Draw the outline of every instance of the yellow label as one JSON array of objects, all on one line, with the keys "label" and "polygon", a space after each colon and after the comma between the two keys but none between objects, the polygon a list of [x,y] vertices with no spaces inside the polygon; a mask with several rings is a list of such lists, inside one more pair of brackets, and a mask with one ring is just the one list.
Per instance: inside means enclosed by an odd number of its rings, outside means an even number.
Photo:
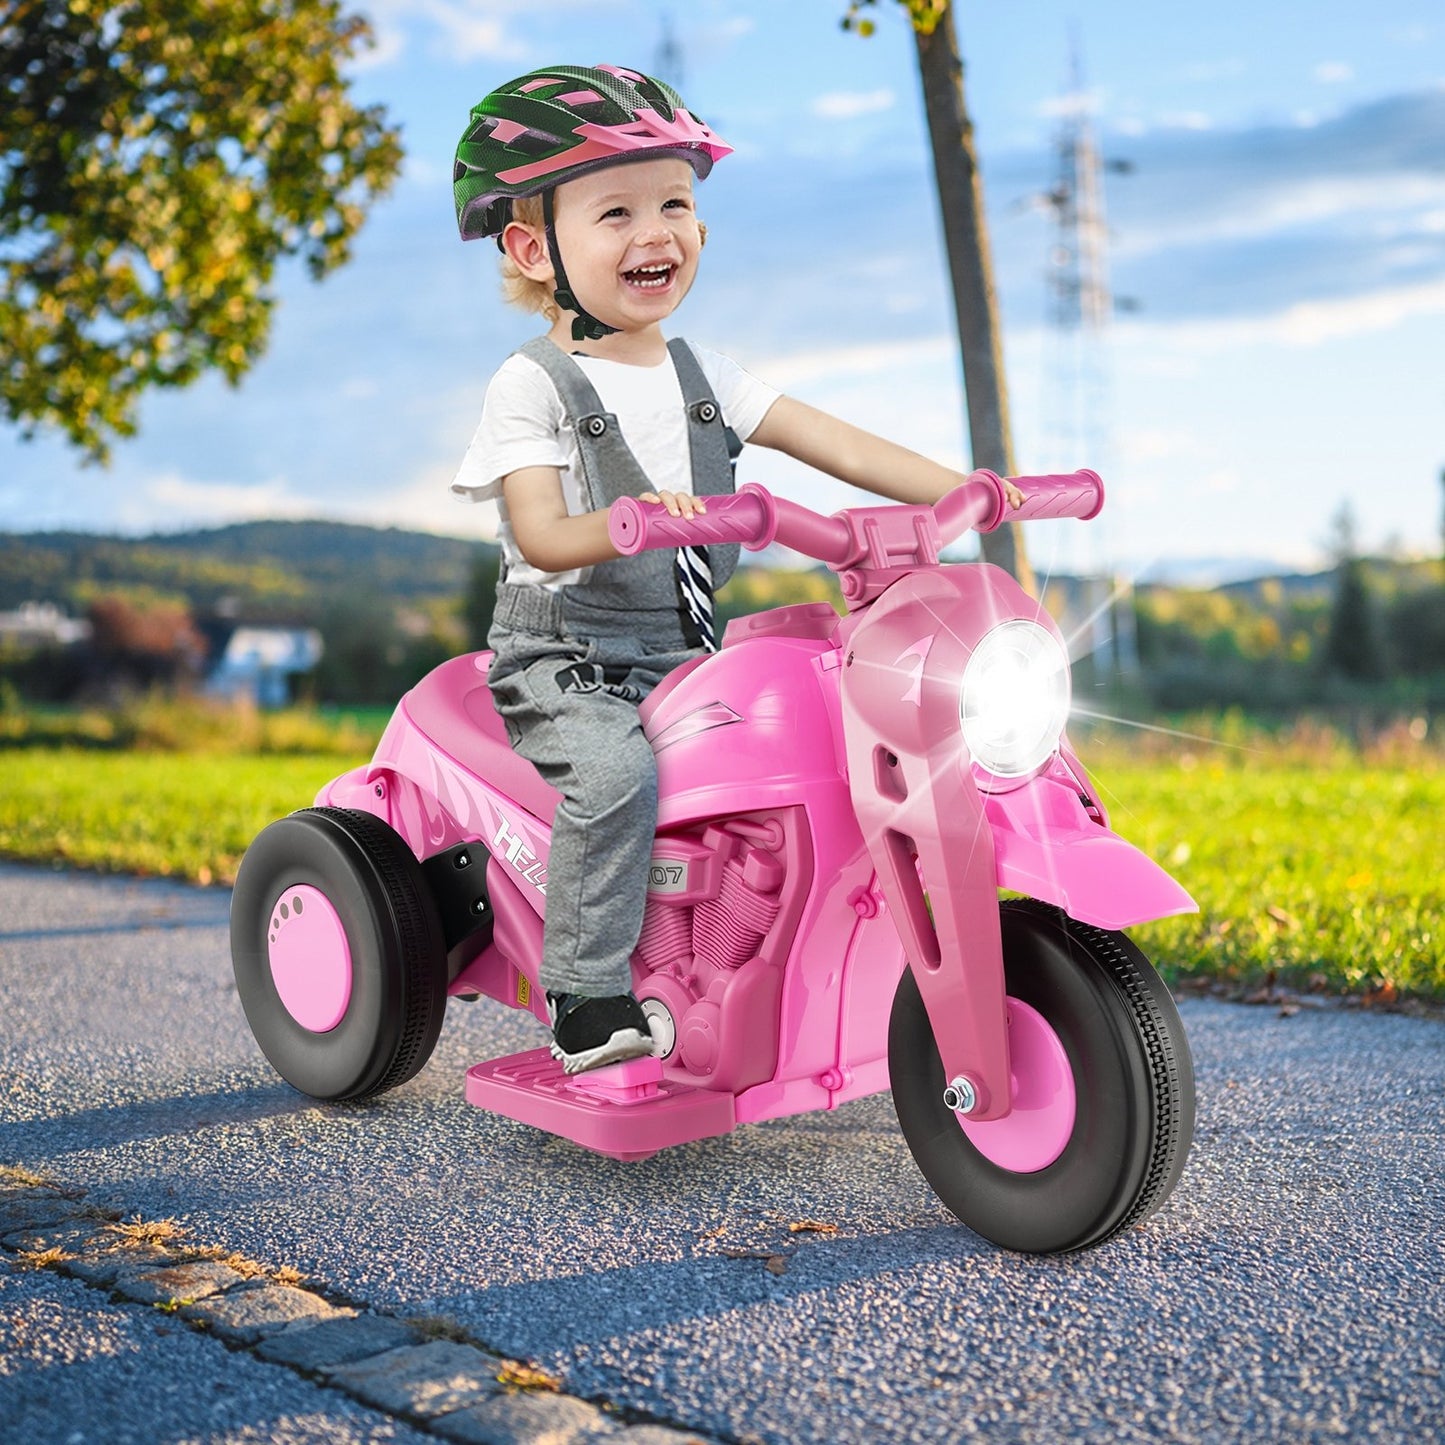
[{"label": "yellow label", "polygon": [[529,1007],[531,986],[528,977],[519,971],[517,977],[516,994],[518,1006]]}]

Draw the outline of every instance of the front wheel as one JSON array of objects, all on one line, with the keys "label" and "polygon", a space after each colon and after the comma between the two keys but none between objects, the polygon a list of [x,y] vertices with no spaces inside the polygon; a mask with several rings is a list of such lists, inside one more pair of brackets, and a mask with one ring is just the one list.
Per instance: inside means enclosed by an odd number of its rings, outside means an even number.
[{"label": "front wheel", "polygon": [[278,1073],[300,1091],[324,1100],[355,1100],[401,1085],[419,1071],[435,1047],[445,1010],[447,982],[446,949],[436,907],[417,860],[400,836],[381,819],[360,811],[314,807],[284,817],[263,829],[248,849],[239,868],[231,908],[232,961],[239,997],[257,1043]]},{"label": "front wheel", "polygon": [[972,1122],[945,1104],[946,1081],[930,1022],[912,971],[904,971],[895,996],[888,1033],[891,1091],[902,1131],[918,1165],[941,1200],[964,1224],[1004,1248],[1037,1253],[1063,1252],[1096,1245],[1145,1218],[1162,1204],[1180,1177],[1193,1133],[1194,1087],[1192,1064],[1183,1025],[1168,991],[1143,954],[1124,935],[1083,924],[1046,905],[1021,899],[1000,905],[1014,1112],[998,1121]]}]

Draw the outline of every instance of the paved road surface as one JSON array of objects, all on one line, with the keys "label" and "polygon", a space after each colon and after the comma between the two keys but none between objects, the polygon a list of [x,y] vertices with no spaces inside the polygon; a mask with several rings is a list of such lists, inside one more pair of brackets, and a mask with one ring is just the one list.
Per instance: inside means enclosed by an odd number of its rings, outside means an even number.
[{"label": "paved road surface", "polygon": [[[319,1106],[281,1084],[254,1048],[229,979],[225,892],[0,865],[0,1161],[46,1173],[125,1215],[176,1219],[196,1237],[302,1273],[381,1312],[452,1317],[483,1344],[556,1373],[566,1391],[729,1441],[784,1445],[956,1441],[1411,1441],[1445,1438],[1445,1027],[1437,1022],[1330,1009],[1295,1015],[1194,1000],[1181,1005],[1198,1072],[1199,1122],[1192,1159],[1171,1202],[1143,1228],[1080,1257],[1041,1259],[1004,1254],[955,1225],[916,1171],[884,1095],[823,1114],[763,1124],[624,1166],[467,1106],[461,1080],[470,1062],[543,1042],[534,1022],[488,1002],[452,1005],[437,1054],[415,1081],[369,1106]],[[184,1330],[137,1343],[132,1307],[72,1281],[0,1270],[0,1438],[14,1403],[55,1388],[57,1359],[84,1360],[94,1388],[69,1391],[53,1440],[424,1439],[328,1390]],[[197,1382],[172,1418],[145,1381],[172,1371]],[[835,1233],[789,1231],[799,1220],[835,1225]]]}]

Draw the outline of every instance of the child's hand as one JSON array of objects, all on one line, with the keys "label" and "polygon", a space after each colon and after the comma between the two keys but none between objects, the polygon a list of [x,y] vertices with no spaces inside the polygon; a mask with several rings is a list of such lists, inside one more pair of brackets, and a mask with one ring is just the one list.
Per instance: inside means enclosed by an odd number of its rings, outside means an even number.
[{"label": "child's hand", "polygon": [[651,503],[661,503],[671,516],[686,518],[702,515],[706,511],[705,498],[686,493],[663,491],[659,493],[647,492],[640,494],[638,500]]},{"label": "child's hand", "polygon": [[1010,480],[1002,478],[1008,503],[1011,508],[1018,509],[1024,501],[1023,492]]}]

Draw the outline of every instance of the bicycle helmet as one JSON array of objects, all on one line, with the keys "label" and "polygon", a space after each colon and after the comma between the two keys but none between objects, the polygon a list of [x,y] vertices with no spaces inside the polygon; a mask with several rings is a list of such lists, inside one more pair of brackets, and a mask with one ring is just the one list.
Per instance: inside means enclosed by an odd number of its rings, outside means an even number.
[{"label": "bicycle helmet", "polygon": [[495,89],[474,106],[456,152],[452,182],[458,227],[463,241],[494,235],[499,240],[512,215],[513,200],[541,194],[548,250],[556,274],[558,306],[578,313],[573,336],[595,339],[614,330],[586,314],[570,291],[555,240],[552,199],[555,186],[585,173],[626,160],[672,156],[689,161],[700,180],[708,175],[714,162],[732,149],[684,106],[679,95],[662,81],[623,67],[605,65],[593,67],[555,66],[531,72]]}]

